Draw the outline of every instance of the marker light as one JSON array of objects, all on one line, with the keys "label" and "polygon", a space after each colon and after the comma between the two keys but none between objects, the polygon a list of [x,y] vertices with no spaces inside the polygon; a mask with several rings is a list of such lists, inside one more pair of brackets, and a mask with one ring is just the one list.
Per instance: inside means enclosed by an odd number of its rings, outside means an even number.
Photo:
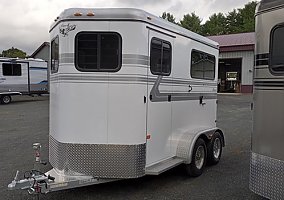
[{"label": "marker light", "polygon": [[86,16],[94,16],[96,15],[92,12],[90,12],[86,14],[88,15]]},{"label": "marker light", "polygon": [[73,16],[82,16],[82,13],[77,12],[73,14],[75,15]]}]

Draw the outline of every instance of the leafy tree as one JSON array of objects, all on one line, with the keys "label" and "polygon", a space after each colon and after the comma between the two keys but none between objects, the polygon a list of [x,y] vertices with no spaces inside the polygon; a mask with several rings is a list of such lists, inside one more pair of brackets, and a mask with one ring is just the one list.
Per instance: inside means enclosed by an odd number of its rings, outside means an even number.
[{"label": "leafy tree", "polygon": [[230,34],[235,33],[239,33],[243,31],[241,31],[242,29],[242,25],[240,13],[235,9],[234,10],[228,13],[226,19],[226,32]]},{"label": "leafy tree", "polygon": [[242,32],[251,32],[255,31],[255,19],[254,14],[255,16],[255,11],[257,4],[256,0],[251,2],[247,3],[243,9],[239,9],[240,18],[242,25]]},{"label": "leafy tree", "polygon": [[251,32],[255,31],[255,20],[254,16],[257,3],[256,1],[253,1],[246,4],[245,7],[237,10],[235,9],[231,12],[229,12],[226,19],[227,23],[227,32],[230,33],[234,33]]},{"label": "leafy tree", "polygon": [[201,25],[202,19],[193,12],[194,13],[184,15],[182,20],[180,21],[180,25],[185,28],[196,33],[202,34],[201,33],[201,29],[202,29]]},{"label": "leafy tree", "polygon": [[208,21],[202,26],[202,35],[208,36],[211,35],[219,35],[226,34],[226,16],[225,18],[224,14],[220,13],[216,14],[216,13],[210,16]]},{"label": "leafy tree", "polygon": [[17,58],[26,58],[27,55],[26,52],[23,51],[19,49],[13,47],[7,50],[3,50],[2,52],[2,56],[4,57]]},{"label": "leafy tree", "polygon": [[161,17],[162,18],[168,21],[176,24],[175,20],[175,16],[174,18],[173,14],[165,12],[164,11]]}]

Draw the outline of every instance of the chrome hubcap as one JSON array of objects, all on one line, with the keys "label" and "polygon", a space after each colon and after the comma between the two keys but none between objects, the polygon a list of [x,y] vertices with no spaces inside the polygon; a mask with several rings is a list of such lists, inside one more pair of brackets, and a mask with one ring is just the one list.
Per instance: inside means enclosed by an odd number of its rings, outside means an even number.
[{"label": "chrome hubcap", "polygon": [[197,149],[195,156],[195,164],[198,169],[201,169],[203,166],[205,159],[205,150],[203,146],[199,146]]},{"label": "chrome hubcap", "polygon": [[10,98],[8,96],[4,96],[3,99],[4,104],[5,103],[9,103],[10,102]]},{"label": "chrome hubcap", "polygon": [[216,138],[214,141],[213,148],[213,152],[214,158],[218,159],[220,155],[221,151],[221,142],[219,138]]}]

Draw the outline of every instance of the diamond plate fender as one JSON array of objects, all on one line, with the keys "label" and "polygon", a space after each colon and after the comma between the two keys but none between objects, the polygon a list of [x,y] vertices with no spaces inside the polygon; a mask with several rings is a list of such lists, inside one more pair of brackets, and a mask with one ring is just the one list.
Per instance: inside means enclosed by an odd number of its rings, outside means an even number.
[{"label": "diamond plate fender", "polygon": [[223,132],[222,130],[216,127],[215,128],[209,129],[201,130],[194,132],[185,132],[179,139],[177,147],[176,156],[180,158],[184,159],[185,163],[187,164],[191,163],[193,149],[196,141],[199,137],[203,138],[205,141],[206,142],[210,140],[212,136],[215,132],[219,132],[221,134],[222,138],[222,144],[223,148],[225,146],[225,142]]}]

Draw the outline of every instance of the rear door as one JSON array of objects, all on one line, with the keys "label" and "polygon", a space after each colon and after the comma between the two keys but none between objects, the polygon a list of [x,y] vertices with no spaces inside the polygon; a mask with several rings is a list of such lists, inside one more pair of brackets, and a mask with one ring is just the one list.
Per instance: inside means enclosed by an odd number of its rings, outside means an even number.
[{"label": "rear door", "polygon": [[171,113],[171,106],[172,78],[171,74],[172,60],[173,38],[166,35],[160,32],[154,31],[149,29],[149,47],[150,67],[148,70],[148,99],[147,122],[147,133],[148,137],[147,144],[147,158],[146,162],[148,166],[171,157],[170,149],[171,147],[172,120]]}]

